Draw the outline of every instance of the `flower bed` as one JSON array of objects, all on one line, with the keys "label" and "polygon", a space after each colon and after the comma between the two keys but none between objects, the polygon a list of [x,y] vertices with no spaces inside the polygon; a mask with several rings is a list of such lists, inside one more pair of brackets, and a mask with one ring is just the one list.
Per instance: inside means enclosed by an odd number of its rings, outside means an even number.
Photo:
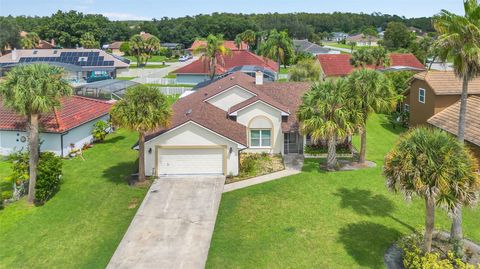
[{"label": "flower bed", "polygon": [[227,184],[247,179],[280,171],[285,169],[282,156],[279,154],[255,153],[240,153],[240,159],[239,176],[231,176],[227,177],[226,181],[226,185]]}]

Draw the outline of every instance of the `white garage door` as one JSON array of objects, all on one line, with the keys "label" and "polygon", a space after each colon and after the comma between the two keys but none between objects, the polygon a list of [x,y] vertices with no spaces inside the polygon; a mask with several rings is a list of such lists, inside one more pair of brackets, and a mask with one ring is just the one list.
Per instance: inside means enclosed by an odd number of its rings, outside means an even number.
[{"label": "white garage door", "polygon": [[223,174],[224,152],[224,148],[187,148],[183,149],[175,148],[176,149],[161,148],[158,153],[158,175],[178,175],[201,174]]}]

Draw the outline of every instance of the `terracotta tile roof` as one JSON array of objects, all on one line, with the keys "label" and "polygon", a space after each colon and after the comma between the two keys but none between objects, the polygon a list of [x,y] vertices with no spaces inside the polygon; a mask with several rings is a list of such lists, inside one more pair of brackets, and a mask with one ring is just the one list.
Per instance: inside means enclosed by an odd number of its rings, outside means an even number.
[{"label": "terracotta tile roof", "polygon": [[[335,76],[347,76],[357,68],[350,64],[351,54],[321,54],[317,56],[324,73],[326,77]],[[416,69],[425,69],[423,65],[414,55],[410,53],[404,54],[397,53],[393,53],[389,55],[390,59],[390,67],[399,66],[406,67],[410,67]],[[367,68],[375,69],[375,66],[367,66]]]},{"label": "terracotta tile roof", "polygon": [[234,141],[245,146],[247,145],[246,126],[228,118],[228,112],[216,107],[205,101],[215,95],[237,85],[257,95],[244,102],[244,106],[257,100],[261,100],[275,107],[279,107],[290,112],[287,122],[282,122],[282,131],[287,132],[297,129],[298,125],[295,114],[298,107],[301,102],[301,97],[310,87],[310,83],[269,83],[262,85],[255,85],[255,79],[252,77],[241,72],[237,72],[222,79],[220,79],[177,101],[173,106],[173,115],[170,127],[157,130],[147,135],[146,139],[147,141],[171,129],[181,125],[189,121],[192,121]]},{"label": "terracotta tile roof", "polygon": [[[465,133],[465,140],[470,142],[480,147],[480,97],[476,96],[470,96],[467,100],[466,124]],[[454,104],[442,111],[433,116],[426,121],[430,124],[446,131],[456,136],[458,131],[458,126],[460,106],[460,100]]]},{"label": "terracotta tile roof", "polygon": [[[235,41],[224,40],[224,47],[225,47],[231,50],[248,50],[249,48],[248,44],[244,42],[241,43],[241,48],[238,48],[235,42]],[[194,50],[198,47],[202,46],[206,46],[206,41],[202,40],[195,40],[192,44],[190,48],[188,48],[189,51],[193,51]]]},{"label": "terracotta tile roof", "polygon": [[[43,132],[62,133],[72,129],[92,120],[93,120],[108,114],[112,104],[104,101],[77,96],[73,96],[69,97],[61,98],[61,107],[50,113],[40,115],[40,130]],[[3,104],[2,100],[0,100],[0,130],[7,130],[26,131],[26,117],[19,115],[9,108],[6,108]]]},{"label": "terracotta tile roof", "polygon": [[[459,95],[462,91],[462,87],[463,83],[461,79],[457,77],[453,71],[429,71],[415,74],[413,78],[425,81],[432,89],[436,95]],[[477,78],[470,81],[468,86],[468,90],[469,94],[480,94],[480,78]]]},{"label": "terracotta tile roof", "polygon": [[[258,66],[266,68],[276,72],[278,72],[278,64],[274,61],[270,59],[259,56],[251,52],[244,50],[232,50],[230,55],[222,57],[223,63],[219,58],[217,61],[216,70],[216,74],[223,74],[231,68],[239,66],[250,65]],[[208,62],[201,59],[199,59],[191,63],[172,72],[174,73],[179,74],[208,74]]]}]

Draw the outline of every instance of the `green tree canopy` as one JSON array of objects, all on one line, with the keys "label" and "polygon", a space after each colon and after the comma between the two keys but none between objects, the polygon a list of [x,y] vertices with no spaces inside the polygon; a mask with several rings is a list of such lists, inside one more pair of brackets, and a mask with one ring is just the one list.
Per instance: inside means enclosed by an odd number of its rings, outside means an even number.
[{"label": "green tree canopy", "polygon": [[389,22],[385,31],[384,38],[382,43],[388,50],[394,51],[400,49],[405,49],[409,47],[410,43],[414,40],[414,36],[403,22]]},{"label": "green tree canopy", "polygon": [[293,59],[295,55],[293,42],[286,31],[279,32],[275,29],[270,32],[266,41],[262,43],[259,49],[260,54],[271,59],[276,59],[279,67],[282,63],[285,65],[289,63],[291,59]]},{"label": "green tree canopy", "polygon": [[201,60],[205,62],[208,66],[209,73],[210,79],[215,78],[216,73],[216,66],[219,60],[222,66],[224,63],[224,56],[228,55],[232,52],[227,48],[224,45],[223,37],[220,35],[217,36],[213,35],[209,35],[206,39],[206,44],[195,48],[194,53],[197,54],[201,54]]},{"label": "green tree canopy", "polygon": [[37,47],[39,45],[40,39],[37,33],[33,32],[29,32],[31,33],[27,33],[26,36],[22,37],[20,42],[23,49],[33,49]]},{"label": "green tree canopy", "polygon": [[290,80],[295,81],[311,81],[315,82],[320,80],[321,71],[321,67],[319,63],[316,59],[306,59],[299,61],[296,65],[292,66],[289,71],[290,79]]},{"label": "green tree canopy", "polygon": [[155,53],[160,50],[160,41],[156,36],[152,36],[145,38],[138,34],[136,34],[130,38],[129,44],[130,48],[130,55],[134,56],[136,57],[137,65],[138,67],[146,65],[148,61],[153,55]]},{"label": "green tree canopy", "polygon": [[87,33],[83,34],[80,40],[80,42],[81,46],[88,49],[95,48],[99,48],[100,46],[99,42],[95,40],[95,38],[93,34],[89,32],[85,32]]}]

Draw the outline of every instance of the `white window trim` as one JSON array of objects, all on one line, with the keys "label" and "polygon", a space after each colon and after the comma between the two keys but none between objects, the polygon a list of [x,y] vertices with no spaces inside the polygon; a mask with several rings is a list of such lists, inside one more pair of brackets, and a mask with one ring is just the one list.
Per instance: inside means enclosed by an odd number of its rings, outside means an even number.
[{"label": "white window trim", "polygon": [[[425,104],[426,100],[426,90],[422,88],[419,88],[418,95],[418,101],[423,104]],[[421,93],[423,90],[423,102],[421,99]]]},{"label": "white window trim", "polygon": [[[272,143],[273,141],[272,136],[273,134],[272,129],[258,128],[252,128],[254,129],[249,129],[249,142],[250,148],[255,149],[268,149],[272,148]],[[260,146],[251,146],[252,142],[251,144],[252,137],[251,139],[251,132],[253,131],[260,131],[260,139],[259,137],[260,142]],[[261,135],[262,131],[270,131],[270,146],[262,146],[262,137]]]}]

